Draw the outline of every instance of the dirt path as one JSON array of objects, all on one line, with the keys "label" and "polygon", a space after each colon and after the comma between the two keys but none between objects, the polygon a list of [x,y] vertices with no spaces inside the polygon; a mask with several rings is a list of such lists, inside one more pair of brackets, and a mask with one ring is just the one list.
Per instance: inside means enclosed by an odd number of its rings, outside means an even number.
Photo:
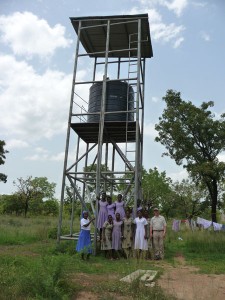
[{"label": "dirt path", "polygon": [[[163,275],[157,280],[157,284],[163,289],[166,294],[170,294],[181,300],[225,300],[225,275],[216,275],[198,274],[198,269],[194,267],[188,266],[182,256],[175,257],[175,267],[165,262],[160,261],[158,262],[154,262],[154,265],[161,267],[164,269]],[[79,283],[84,287],[97,286],[100,282],[105,281],[110,281],[114,282],[120,279],[120,277],[115,275],[114,274],[113,279],[110,275],[109,277],[101,275],[89,275],[81,273],[79,277]],[[82,291],[73,299],[80,300],[95,300],[99,299],[99,295],[89,291]],[[125,300],[129,298],[113,294],[111,299]],[[150,262],[149,270],[152,266],[152,262]]]},{"label": "dirt path", "polygon": [[174,295],[177,299],[184,300],[220,300],[225,300],[225,275],[216,275],[198,274],[198,269],[194,267],[187,266],[183,257],[181,256],[175,259],[175,268],[170,265],[164,264],[164,272],[162,276],[157,281],[158,285],[162,287],[166,294],[170,294]]}]

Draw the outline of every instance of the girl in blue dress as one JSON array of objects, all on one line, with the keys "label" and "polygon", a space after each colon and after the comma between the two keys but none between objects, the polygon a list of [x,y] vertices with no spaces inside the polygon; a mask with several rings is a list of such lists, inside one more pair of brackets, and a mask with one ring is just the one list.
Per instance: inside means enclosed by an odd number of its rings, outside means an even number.
[{"label": "girl in blue dress", "polygon": [[96,218],[92,218],[91,221],[88,217],[88,212],[86,211],[83,212],[83,217],[80,221],[80,228],[81,228],[78,241],[77,243],[76,250],[77,252],[81,253],[81,257],[83,261],[85,253],[87,255],[86,257],[88,260],[91,253],[92,253],[91,244],[91,236],[90,234],[91,224],[95,219]]}]

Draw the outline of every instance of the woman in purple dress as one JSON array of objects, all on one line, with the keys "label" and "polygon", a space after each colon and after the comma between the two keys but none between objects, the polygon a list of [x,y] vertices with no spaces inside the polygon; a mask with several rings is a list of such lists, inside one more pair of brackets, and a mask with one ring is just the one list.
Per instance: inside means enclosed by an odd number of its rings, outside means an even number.
[{"label": "woman in purple dress", "polygon": [[120,214],[118,213],[115,214],[115,219],[113,223],[112,240],[112,246],[114,257],[118,259],[119,258],[119,254],[118,251],[122,249],[122,240],[121,242],[122,236],[122,226],[123,222],[120,217]]},{"label": "woman in purple dress", "polygon": [[108,202],[106,200],[106,193],[102,193],[102,197],[101,200],[98,201],[98,207],[99,211],[98,214],[97,227],[100,231],[100,241],[102,237],[102,229],[105,222],[106,220],[107,222],[108,216],[107,208]]},{"label": "woman in purple dress", "polygon": [[115,214],[118,213],[120,214],[120,218],[123,219],[125,216],[124,204],[125,204],[123,200],[122,202],[122,195],[120,194],[118,194],[117,199],[116,203],[115,201],[116,209]]},{"label": "woman in purple dress", "polygon": [[112,198],[109,196],[107,196],[107,200],[108,204],[107,208],[108,216],[111,215],[114,221],[115,217],[115,205],[116,207],[115,203],[112,203]]}]

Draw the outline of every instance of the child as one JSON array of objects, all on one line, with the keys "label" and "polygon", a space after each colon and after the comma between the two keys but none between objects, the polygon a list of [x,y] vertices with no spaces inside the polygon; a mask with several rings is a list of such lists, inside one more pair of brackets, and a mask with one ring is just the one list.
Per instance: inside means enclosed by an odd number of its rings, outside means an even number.
[{"label": "child", "polygon": [[91,237],[90,232],[91,222],[93,222],[95,218],[93,218],[90,220],[89,220],[87,211],[84,211],[83,213],[83,217],[80,222],[81,231],[80,232],[79,237],[76,248],[76,251],[81,253],[81,257],[83,261],[85,253],[88,256],[85,258],[89,259],[90,254],[92,253],[91,244]]},{"label": "child", "polygon": [[144,249],[144,251],[148,250],[147,237],[147,220],[142,216],[142,212],[141,210],[137,212],[138,216],[139,217],[135,218],[134,222],[136,225],[135,239],[134,248],[136,250],[137,258],[139,259],[141,254]]},{"label": "child", "polygon": [[129,258],[131,254],[132,240],[133,228],[133,220],[130,215],[130,210],[128,209],[127,208],[125,218],[123,219],[122,232],[122,248],[124,251],[126,259],[127,258]]},{"label": "child", "polygon": [[108,214],[107,210],[108,202],[106,200],[106,193],[104,192],[103,191],[101,200],[98,201],[98,207],[99,209],[97,223],[97,228],[99,229],[100,233],[100,241],[102,238],[102,229],[103,225],[108,218]]},{"label": "child", "polygon": [[107,254],[109,259],[112,259],[112,237],[113,223],[113,219],[111,215],[109,215],[108,218],[108,220],[104,223],[102,231],[102,237],[101,246],[101,250],[104,250],[105,252],[105,257],[107,257]]},{"label": "child", "polygon": [[107,196],[107,201],[108,203],[107,208],[108,216],[111,215],[114,221],[115,217],[115,205],[116,207],[115,203],[112,203],[112,198],[109,196]]},{"label": "child", "polygon": [[120,214],[121,221],[125,216],[124,204],[125,204],[123,200],[122,202],[122,194],[118,194],[117,199],[116,203],[115,201],[116,209],[115,214],[118,213]]},{"label": "child", "polygon": [[115,220],[113,222],[112,242],[112,249],[114,250],[114,254],[116,254],[116,258],[118,259],[119,258],[118,251],[121,250],[121,246],[122,230],[122,226],[123,222],[120,218],[120,214],[118,213],[116,213]]}]

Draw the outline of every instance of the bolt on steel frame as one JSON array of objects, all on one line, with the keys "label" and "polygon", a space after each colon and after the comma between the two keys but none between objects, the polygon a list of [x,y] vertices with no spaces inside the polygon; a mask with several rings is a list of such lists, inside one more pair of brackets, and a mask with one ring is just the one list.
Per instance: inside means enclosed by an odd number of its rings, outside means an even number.
[{"label": "bolt on steel frame", "polygon": [[[137,199],[142,197],[141,184],[141,177],[143,153],[144,112],[145,68],[146,58],[153,57],[147,13],[138,15],[70,18],[77,35],[77,39],[68,122],[62,184],[57,241],[75,238],[73,233],[74,205],[76,199],[80,200],[83,209],[87,209],[87,199],[95,216],[94,249],[94,254],[96,254],[98,232],[97,228],[98,210],[98,202],[93,200],[92,196],[99,197],[101,189],[105,191],[107,186],[111,196],[115,187],[124,187],[122,193],[127,204],[131,198],[126,199],[128,193],[132,194],[134,211],[137,209]],[[107,93],[107,85],[112,82],[124,82],[128,84],[127,95],[127,110],[110,111],[106,111]],[[63,212],[66,182],[72,187],[73,197],[71,210],[70,233],[66,235],[62,235]],[[101,108],[94,113],[88,111],[88,90],[91,84],[102,83]],[[122,113],[126,116],[126,120],[107,121],[105,117]],[[87,117],[93,115],[99,116],[99,122],[89,122]],[[133,108],[129,108],[129,100],[133,102]],[[130,87],[132,87],[132,96],[130,100]],[[128,116],[132,116],[131,121]]]}]

